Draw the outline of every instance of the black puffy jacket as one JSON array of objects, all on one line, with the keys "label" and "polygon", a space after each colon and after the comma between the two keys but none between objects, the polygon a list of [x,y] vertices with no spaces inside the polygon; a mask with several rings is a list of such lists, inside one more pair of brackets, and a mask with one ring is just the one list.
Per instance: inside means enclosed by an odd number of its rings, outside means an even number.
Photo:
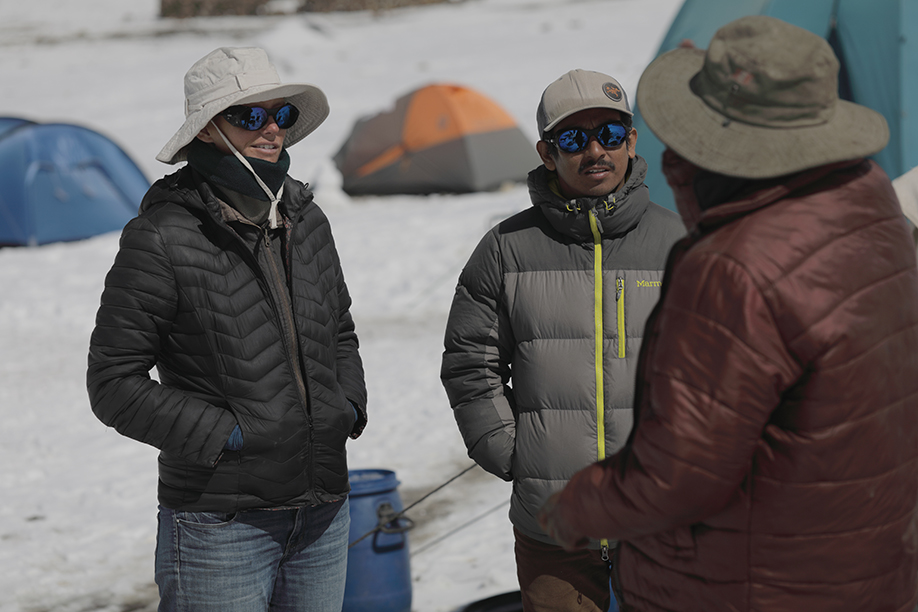
[{"label": "black puffy jacket", "polygon": [[[107,276],[90,348],[87,381],[92,408],[99,419],[124,435],[159,448],[159,502],[173,509],[232,512],[241,509],[313,504],[342,498],[349,491],[345,447],[348,436],[358,436],[366,420],[366,391],[348,294],[328,221],[304,185],[287,177],[282,207],[289,221],[285,240],[288,282],[283,281],[284,271],[270,265],[268,240],[243,240],[244,231],[261,232],[258,227],[231,227],[209,185],[187,166],[155,183],[144,198],[139,216],[126,225],[114,264]],[[244,445],[240,452],[222,450],[236,423],[242,429]],[[155,365],[159,382],[148,375]],[[356,423],[349,399],[359,412]]]}]

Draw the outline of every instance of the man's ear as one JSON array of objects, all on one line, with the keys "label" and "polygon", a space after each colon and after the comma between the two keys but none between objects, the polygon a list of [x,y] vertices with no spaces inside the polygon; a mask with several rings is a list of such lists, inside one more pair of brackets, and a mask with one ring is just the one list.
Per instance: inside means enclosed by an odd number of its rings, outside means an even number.
[{"label": "man's ear", "polygon": [[637,129],[632,128],[629,133],[627,138],[628,148],[629,157],[633,159],[636,154],[636,145],[638,137]]},{"label": "man's ear", "polygon": [[551,155],[551,146],[545,140],[539,140],[536,144],[537,152],[547,169],[555,172],[556,168],[555,160]]}]

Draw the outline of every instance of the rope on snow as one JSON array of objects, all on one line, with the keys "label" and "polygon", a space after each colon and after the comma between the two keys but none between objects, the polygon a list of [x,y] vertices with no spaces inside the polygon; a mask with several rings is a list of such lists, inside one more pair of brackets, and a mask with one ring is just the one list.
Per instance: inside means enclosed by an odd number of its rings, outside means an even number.
[{"label": "rope on snow", "polygon": [[388,527],[402,518],[406,512],[477,466],[477,464],[472,464],[434,489],[429,492],[401,511],[397,513],[381,517],[378,525],[348,545],[348,550],[377,531],[383,531],[389,533],[393,533],[407,530],[414,526],[412,521],[404,517],[409,523],[406,527],[402,528],[397,527],[393,528]]},{"label": "rope on snow", "polygon": [[428,549],[465,528],[484,518],[486,516],[509,504],[511,500],[507,499],[496,506],[490,509],[478,516],[470,520],[456,528],[428,542],[419,548],[411,552],[410,556],[412,557]]}]

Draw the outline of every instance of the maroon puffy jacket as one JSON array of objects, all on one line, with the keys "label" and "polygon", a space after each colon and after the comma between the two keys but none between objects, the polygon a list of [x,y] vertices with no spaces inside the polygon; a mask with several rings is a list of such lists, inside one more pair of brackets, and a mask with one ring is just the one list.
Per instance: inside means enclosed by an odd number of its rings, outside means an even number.
[{"label": "maroon puffy jacket", "polygon": [[649,323],[639,368],[634,432],[623,451],[578,473],[560,496],[559,513],[579,534],[623,540],[617,551],[617,582],[624,605],[639,610],[912,611],[918,580],[918,274],[913,246],[889,179],[873,162],[859,161],[826,166],[796,175],[785,183],[703,212],[693,233],[672,249],[660,301]]}]

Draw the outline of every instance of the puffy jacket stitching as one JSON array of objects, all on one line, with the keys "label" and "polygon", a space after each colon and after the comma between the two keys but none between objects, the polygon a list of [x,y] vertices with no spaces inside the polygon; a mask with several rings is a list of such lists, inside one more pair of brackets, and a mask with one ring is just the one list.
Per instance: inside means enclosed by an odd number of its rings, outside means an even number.
[{"label": "puffy jacket stitching", "polygon": [[[833,583],[829,582],[824,584],[845,585],[855,584],[861,582],[868,582],[873,581],[883,576],[895,574],[901,571],[898,567],[894,567],[889,572],[885,572],[874,574],[854,580],[849,579],[842,582]],[[761,585],[778,585],[795,586],[813,584],[808,582],[802,582],[770,579],[766,580],[760,579],[753,582],[750,576],[749,582]],[[910,611],[915,609],[911,606],[902,609]],[[848,533],[857,533],[862,530],[856,530]]]},{"label": "puffy jacket stitching", "polygon": [[[514,273],[505,268],[505,260],[503,256],[503,243],[495,233],[495,246],[494,253],[497,260],[496,264],[499,271],[499,278],[500,282],[495,299],[495,315],[494,320],[489,328],[489,337],[504,324],[505,329],[512,331],[510,323],[510,306],[507,299],[506,282],[507,276]],[[498,341],[496,345],[498,351],[507,353],[508,364],[512,362],[517,344],[515,336],[505,339],[501,334],[496,334]],[[503,394],[503,384],[500,389]],[[515,410],[515,405],[510,407]]]},{"label": "puffy jacket stitching", "polygon": [[[786,481],[760,475],[755,478],[759,481],[784,485],[792,484],[797,485],[843,484],[851,484],[861,482],[869,482],[875,480],[880,477],[892,474],[897,471],[904,469],[912,463],[918,461],[918,454],[911,459],[903,463],[892,468],[884,471],[860,478],[825,481],[813,481],[789,483]],[[888,407],[883,410],[894,408]],[[913,395],[918,397],[918,393]]]},{"label": "puffy jacket stitching", "polygon": [[869,357],[872,352],[891,339],[913,328],[918,328],[918,322],[914,323],[908,323],[902,327],[894,329],[886,336],[879,339],[873,344],[863,350],[863,352],[846,361],[830,367],[822,367],[821,371],[825,373],[830,373],[837,369],[843,368],[860,359],[865,359]]},{"label": "puffy jacket stitching", "polygon": [[[696,256],[698,261],[710,259],[714,260],[714,265],[721,261],[732,266],[740,271],[748,280],[749,284],[758,294],[764,307],[768,314],[771,327],[780,337],[784,351],[798,366],[802,370],[804,365],[800,357],[789,348],[790,344],[783,331],[778,324],[774,313],[772,301],[768,297],[769,293],[756,280],[755,276],[748,267],[727,253],[721,252],[709,252]],[[730,331],[730,335],[736,339],[740,340],[734,333],[717,321],[701,315],[693,310],[685,308],[680,308],[667,304],[665,309],[670,310],[687,312],[711,322],[716,326]],[[760,356],[767,362],[779,368],[788,380],[794,380],[798,377],[799,373],[788,372],[781,364],[775,363],[744,342],[740,342],[745,346]],[[680,264],[685,262],[684,258],[674,266],[673,273],[677,272]],[[703,284],[703,279],[698,284]]]},{"label": "puffy jacket stitching", "polygon": [[[792,343],[807,335],[812,329],[831,316],[841,308],[847,305],[848,301],[868,291],[872,290],[886,282],[901,276],[910,274],[914,272],[914,268],[908,267],[892,273],[886,277],[877,279],[873,282],[867,285],[861,287],[852,293],[842,296],[832,308],[824,313],[819,319],[815,320],[790,341]],[[895,330],[888,335],[884,337],[873,346],[895,335],[900,330]],[[824,352],[813,355],[812,360],[816,360],[824,354]],[[860,357],[860,355],[852,357],[852,361]],[[828,346],[825,350],[831,350],[832,346]]]},{"label": "puffy jacket stitching", "polygon": [[[508,312],[509,307],[506,301],[506,275],[510,273],[503,266],[502,246],[495,229],[490,235],[493,241],[493,247],[492,251],[497,261],[497,268],[500,282],[495,296],[487,296],[494,300],[494,308],[489,307],[482,292],[469,291],[461,282],[459,286],[465,290],[466,294],[470,300],[482,306],[491,320],[488,332],[484,337],[483,349],[488,347],[488,339],[494,336],[494,332],[501,327],[502,317],[509,317]],[[488,350],[481,350],[478,355],[480,367],[482,371],[491,373],[490,379],[494,374],[501,378],[501,384],[497,386],[489,386],[486,394],[477,395],[456,406],[471,405],[477,401],[486,400],[492,403],[495,398],[504,397],[514,414],[514,422],[518,417],[515,406],[505,394],[503,386],[503,372],[493,370],[488,363]],[[515,451],[516,437],[515,432],[504,426],[499,431],[509,436],[514,442],[511,456],[507,458],[506,464],[511,471]],[[513,351],[507,348],[515,345],[502,338],[495,346],[499,352],[509,351],[511,361]],[[473,456],[475,451],[481,444],[486,442],[487,438],[482,436],[469,450],[469,455]],[[513,478],[513,473],[507,472],[509,477]],[[496,431],[491,433],[492,437]]]},{"label": "puffy jacket stitching", "polygon": [[[770,285],[765,288],[770,291],[776,285],[792,275],[800,267],[804,265],[812,259],[816,255],[840,241],[855,236],[872,228],[887,223],[898,223],[898,219],[888,218],[882,218],[874,221],[866,225],[860,225],[845,233],[833,236],[821,244],[814,247],[792,265],[782,269],[782,274],[771,281]],[[743,218],[743,221],[747,221],[752,222],[751,217],[755,215],[751,215]],[[734,239],[740,240],[738,231]]]},{"label": "puffy jacket stitching", "polygon": [[[716,405],[727,410],[749,424],[759,423],[757,419],[752,419],[735,410],[733,406],[723,401],[717,397],[708,393],[705,389],[698,386],[689,379],[679,378],[672,376],[665,376],[666,379],[683,385],[687,387],[698,391]],[[658,372],[653,372],[652,378],[663,378],[662,374]]]},{"label": "puffy jacket stitching", "polygon": [[[666,448],[656,443],[651,438],[645,438],[647,445],[655,449],[661,454],[665,455],[675,462],[681,463],[685,465],[693,468],[713,479],[731,486],[737,484],[731,479],[729,479],[720,474],[713,472],[706,468],[694,463],[686,458],[673,453]],[[745,478],[751,471],[751,466],[745,469],[743,473]],[[728,499],[724,498],[724,504],[728,503]],[[750,463],[754,459],[750,456]]]},{"label": "puffy jacket stitching", "polygon": [[[781,363],[776,363],[768,357],[736,335],[731,329],[716,319],[703,315],[692,309],[666,305],[663,312],[682,312],[711,325],[711,326],[724,331],[741,346],[765,362],[777,368],[788,381],[794,381],[799,377],[799,373],[789,372]],[[788,355],[792,355],[785,345],[785,351]],[[777,326],[772,318],[773,327],[777,330]]]},{"label": "puffy jacket stitching", "polygon": [[[171,281],[176,293],[175,311],[169,321],[170,330],[174,324],[176,318],[180,312],[180,305],[183,298],[186,303],[192,303],[187,294],[184,286],[179,284],[174,259],[167,244],[162,235],[161,228],[146,217],[141,216],[137,218],[154,233],[169,264],[171,272]],[[215,378],[219,380],[220,394],[225,404],[224,406],[214,406],[231,412],[235,418],[237,416],[230,406],[226,392],[226,373],[221,360],[217,358],[218,352],[213,342],[212,333],[203,333],[209,348],[208,360],[217,376]],[[203,330],[207,329],[203,322],[198,308],[191,309],[198,327]],[[181,448],[181,456],[189,456],[189,445],[191,441],[189,438]],[[178,421],[174,420],[169,430],[167,437],[171,436],[172,430],[178,425]],[[203,449],[195,449],[195,455],[200,455]],[[202,412],[196,422],[201,422],[204,416]],[[158,353],[155,359],[156,363],[160,363]],[[186,393],[182,393],[184,397],[188,397]],[[161,337],[160,343],[162,347],[163,342]],[[150,214],[155,215],[159,210]],[[186,475],[186,489],[187,487],[187,473]]]},{"label": "puffy jacket stitching", "polygon": [[[208,359],[212,361],[217,380],[219,380],[219,387],[220,395],[225,405],[220,407],[231,413],[238,423],[238,416],[231,404],[227,390],[227,379],[228,375],[225,366],[224,360],[218,357],[223,354],[214,343],[213,333],[206,331],[204,335],[208,344]],[[235,245],[242,247],[243,252],[240,256],[243,264],[252,269],[250,264],[244,262],[250,253],[240,236],[220,218],[217,218],[211,207],[217,204],[216,200],[211,201],[210,207],[199,191],[189,190],[182,194],[187,199],[193,195],[201,200],[203,210],[217,229],[228,235]],[[203,330],[208,330],[207,326],[203,324],[199,308],[194,308],[193,312],[198,325]],[[189,304],[193,303],[185,294],[185,288],[179,288]],[[255,267],[260,268],[255,260]],[[211,193],[211,198],[217,197]],[[259,274],[255,272],[256,279]]]}]

